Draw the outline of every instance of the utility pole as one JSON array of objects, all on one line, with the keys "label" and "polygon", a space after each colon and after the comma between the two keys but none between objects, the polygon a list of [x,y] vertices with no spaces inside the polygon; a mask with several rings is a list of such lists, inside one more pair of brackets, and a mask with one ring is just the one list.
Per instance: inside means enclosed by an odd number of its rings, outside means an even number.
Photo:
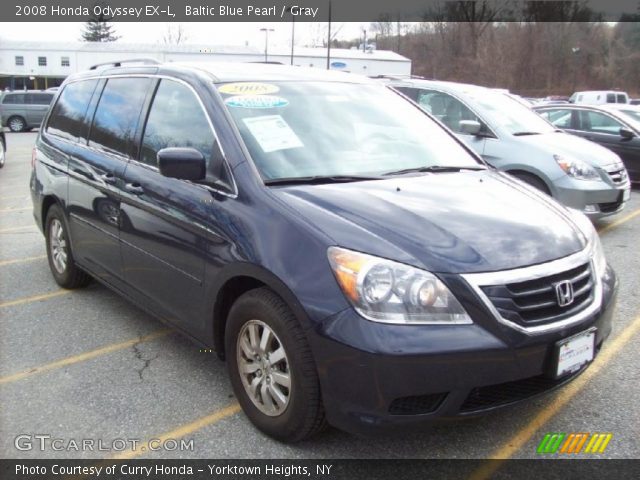
[{"label": "utility pole", "polygon": [[331,9],[331,0],[329,0],[328,11],[328,27],[327,48],[327,56],[326,69],[328,70],[330,69],[330,65],[331,37],[331,16],[332,18]]},{"label": "utility pole", "polygon": [[264,48],[265,63],[269,62],[268,61],[268,36],[269,32],[273,32],[274,30],[275,29],[266,28],[262,28],[259,30],[265,33],[265,50]]}]

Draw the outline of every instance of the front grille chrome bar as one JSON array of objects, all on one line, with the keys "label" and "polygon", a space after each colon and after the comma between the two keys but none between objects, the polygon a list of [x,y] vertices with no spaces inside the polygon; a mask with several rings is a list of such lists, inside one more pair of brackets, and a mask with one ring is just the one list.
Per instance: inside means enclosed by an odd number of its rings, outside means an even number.
[{"label": "front grille chrome bar", "polygon": [[[491,312],[497,321],[509,327],[529,335],[545,334],[577,324],[597,313],[601,306],[603,293],[602,280],[598,278],[590,255],[591,245],[581,251],[563,258],[542,264],[504,271],[464,274],[460,275],[468,284]],[[546,277],[581,266],[588,262],[594,277],[593,301],[584,309],[572,316],[561,320],[540,325],[524,326],[518,324],[503,317],[482,289],[482,287],[522,282]]]}]

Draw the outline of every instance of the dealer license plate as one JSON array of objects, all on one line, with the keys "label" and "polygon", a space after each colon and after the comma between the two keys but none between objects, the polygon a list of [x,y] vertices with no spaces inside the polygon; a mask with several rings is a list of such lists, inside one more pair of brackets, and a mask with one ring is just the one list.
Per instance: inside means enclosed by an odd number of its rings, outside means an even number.
[{"label": "dealer license plate", "polygon": [[557,363],[556,376],[559,377],[572,373],[578,370],[587,363],[591,362],[594,358],[595,334],[595,329],[591,329],[557,343],[558,359]]}]

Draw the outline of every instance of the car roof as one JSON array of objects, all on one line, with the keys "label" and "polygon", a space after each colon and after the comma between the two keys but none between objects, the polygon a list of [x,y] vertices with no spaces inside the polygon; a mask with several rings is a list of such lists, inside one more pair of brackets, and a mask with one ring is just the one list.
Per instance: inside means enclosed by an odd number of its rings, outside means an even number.
[{"label": "car roof", "polygon": [[73,75],[73,79],[78,79],[86,77],[148,73],[154,73],[166,75],[181,74],[188,72],[208,76],[215,82],[252,81],[327,81],[353,83],[372,84],[377,83],[367,77],[360,75],[337,71],[329,71],[318,68],[302,67],[274,64],[231,62],[170,62],[151,66],[125,66],[105,66],[105,68],[90,70]]}]

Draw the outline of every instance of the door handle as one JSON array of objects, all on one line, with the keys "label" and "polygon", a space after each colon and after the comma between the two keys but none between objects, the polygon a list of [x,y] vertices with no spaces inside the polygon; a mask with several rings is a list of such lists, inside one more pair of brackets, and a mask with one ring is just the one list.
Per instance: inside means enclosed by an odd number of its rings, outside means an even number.
[{"label": "door handle", "polygon": [[141,195],[145,192],[144,191],[143,187],[138,183],[128,183],[124,186],[126,191],[135,195]]},{"label": "door handle", "polygon": [[101,175],[100,176],[100,177],[105,183],[110,184],[114,184],[116,181],[116,177],[111,173],[106,173]]}]

